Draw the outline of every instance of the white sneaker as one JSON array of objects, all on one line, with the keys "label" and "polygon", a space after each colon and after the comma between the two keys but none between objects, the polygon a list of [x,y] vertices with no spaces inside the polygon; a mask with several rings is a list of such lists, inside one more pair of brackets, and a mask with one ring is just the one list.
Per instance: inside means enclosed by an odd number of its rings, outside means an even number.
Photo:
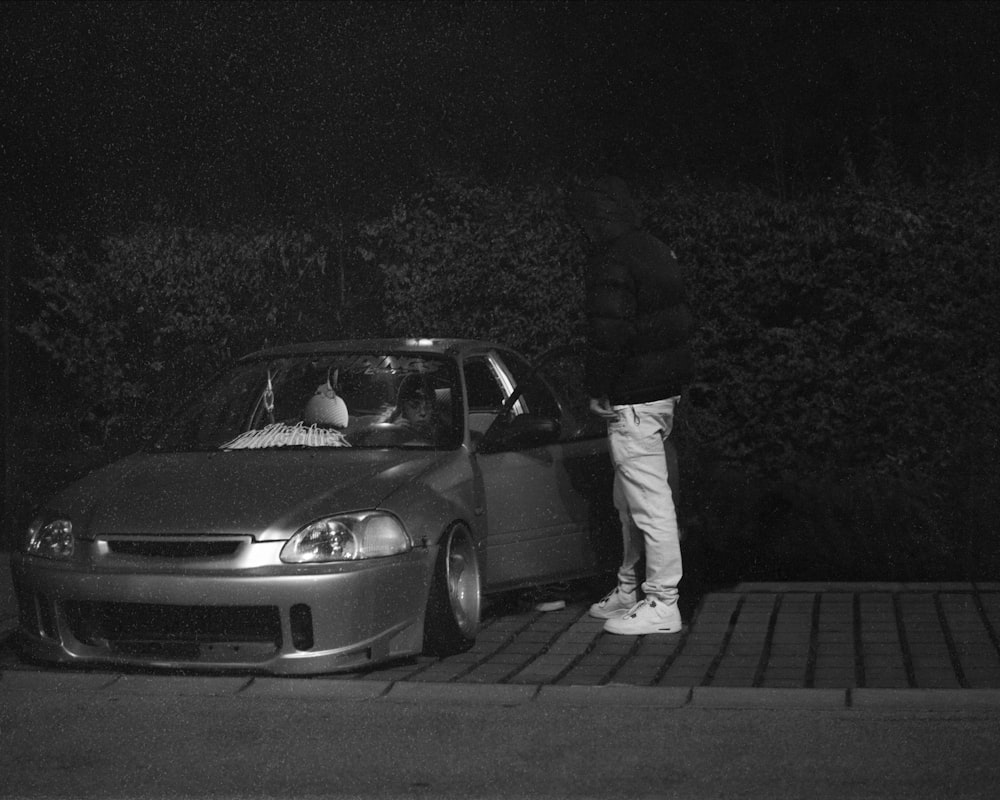
[{"label": "white sneaker", "polygon": [[589,612],[590,616],[607,620],[623,616],[637,603],[635,592],[623,593],[617,587],[599,601],[591,605]]},{"label": "white sneaker", "polygon": [[604,626],[604,631],[615,634],[630,635],[637,635],[680,632],[682,628],[682,619],[676,603],[669,603],[653,598],[647,598],[638,603],[622,616],[608,619]]}]

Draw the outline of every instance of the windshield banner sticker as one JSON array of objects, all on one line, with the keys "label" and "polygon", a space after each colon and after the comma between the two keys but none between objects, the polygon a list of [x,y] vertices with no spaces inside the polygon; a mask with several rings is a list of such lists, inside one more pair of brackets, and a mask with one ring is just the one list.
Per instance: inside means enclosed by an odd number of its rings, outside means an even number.
[{"label": "windshield banner sticker", "polygon": [[307,427],[301,422],[293,426],[281,422],[268,425],[262,429],[248,431],[221,446],[222,450],[251,449],[259,449],[292,446],[319,447],[347,447],[351,445],[340,431],[322,427],[314,424]]}]

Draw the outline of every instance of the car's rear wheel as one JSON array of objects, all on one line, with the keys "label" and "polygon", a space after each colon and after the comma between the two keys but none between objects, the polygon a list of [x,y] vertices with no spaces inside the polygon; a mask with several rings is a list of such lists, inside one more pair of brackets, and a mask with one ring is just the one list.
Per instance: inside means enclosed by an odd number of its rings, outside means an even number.
[{"label": "car's rear wheel", "polygon": [[474,643],[480,622],[481,598],[481,578],[475,544],[469,529],[457,524],[442,537],[425,619],[424,651],[430,654],[445,656],[465,651]]}]

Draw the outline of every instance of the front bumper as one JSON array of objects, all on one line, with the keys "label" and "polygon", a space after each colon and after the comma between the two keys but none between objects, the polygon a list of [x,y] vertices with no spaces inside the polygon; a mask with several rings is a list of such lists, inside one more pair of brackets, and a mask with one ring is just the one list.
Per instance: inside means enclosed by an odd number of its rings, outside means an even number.
[{"label": "front bumper", "polygon": [[246,570],[96,569],[14,554],[11,565],[20,612],[20,627],[26,657],[53,662],[202,670],[237,670],[276,674],[310,674],[354,669],[391,658],[420,653],[422,648],[424,615],[434,560],[434,549],[416,549],[406,554],[380,559],[324,565],[260,567]]}]

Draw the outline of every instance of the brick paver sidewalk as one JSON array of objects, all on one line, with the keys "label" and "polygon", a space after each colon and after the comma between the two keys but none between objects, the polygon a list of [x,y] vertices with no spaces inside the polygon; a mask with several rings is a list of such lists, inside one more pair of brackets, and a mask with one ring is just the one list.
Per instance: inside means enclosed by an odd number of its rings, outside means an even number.
[{"label": "brick paver sidewalk", "polygon": [[371,671],[359,677],[406,681],[569,685],[718,686],[784,688],[1000,688],[1000,585],[956,584],[741,584],[734,589],[707,594],[683,632],[674,635],[618,636],[603,633],[601,621],[587,616],[587,603],[574,603],[559,611],[510,613],[488,619],[472,651],[443,660],[425,659]]}]

